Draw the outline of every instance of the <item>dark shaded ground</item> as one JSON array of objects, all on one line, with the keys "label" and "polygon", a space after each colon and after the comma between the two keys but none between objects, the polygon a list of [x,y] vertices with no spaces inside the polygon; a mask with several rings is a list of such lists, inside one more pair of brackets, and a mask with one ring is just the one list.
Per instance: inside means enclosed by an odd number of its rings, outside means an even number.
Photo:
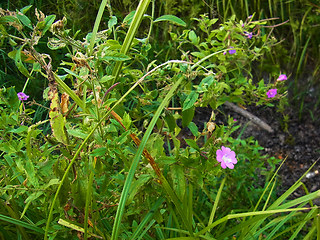
[{"label": "dark shaded ground", "polygon": [[[283,117],[280,113],[276,112],[276,108],[249,106],[246,110],[259,118],[268,124],[273,128],[274,132],[270,133],[254,124],[250,122],[244,132],[241,138],[245,138],[252,136],[257,140],[261,146],[265,148],[264,151],[268,155],[284,159],[288,157],[279,172],[279,176],[281,180],[281,189],[278,189],[280,194],[290,188],[308,169],[320,156],[320,111],[313,112],[314,118],[312,119],[310,113],[303,114],[300,120],[298,114],[292,105],[286,112],[290,116],[287,125],[287,131],[284,130]],[[320,160],[303,180],[309,192],[312,192],[320,189]],[[216,119],[217,124],[226,123],[227,114],[233,117],[238,121],[237,123],[245,126],[249,119],[223,105],[221,109],[226,115],[219,114]],[[209,108],[197,108],[194,121],[199,127],[210,119],[211,111]],[[305,194],[302,188],[295,192],[293,197],[299,197]],[[237,132],[235,136],[237,136],[242,128]]]},{"label": "dark shaded ground", "polygon": [[[284,192],[297,181],[320,156],[320,135],[319,118],[315,118],[312,120],[310,113],[302,114],[301,120],[293,107],[286,112],[289,116],[289,120],[287,123],[287,131],[284,130],[283,118],[281,114],[277,113],[275,108],[258,107],[252,106],[247,108],[249,112],[263,120],[273,128],[274,132],[270,133],[264,130],[252,123],[250,123],[244,132],[243,137],[253,136],[259,143],[264,148],[264,152],[271,156],[280,157],[284,159],[288,157],[279,172],[280,179],[282,180],[280,193]],[[307,175],[303,181],[310,192],[320,189],[320,163],[319,161]],[[228,114],[236,118],[243,125],[249,121],[248,119],[227,109]],[[294,193],[295,197],[301,197],[304,193],[303,189],[300,189]],[[315,112],[313,116],[320,116],[319,112]]]}]

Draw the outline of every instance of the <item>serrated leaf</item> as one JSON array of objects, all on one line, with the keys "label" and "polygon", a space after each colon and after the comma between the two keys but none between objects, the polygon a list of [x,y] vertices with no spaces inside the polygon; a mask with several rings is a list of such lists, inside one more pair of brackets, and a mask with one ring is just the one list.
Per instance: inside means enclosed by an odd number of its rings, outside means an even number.
[{"label": "serrated leaf", "polygon": [[194,106],[194,105],[198,99],[199,95],[196,91],[192,91],[187,97],[184,102],[183,105],[183,111],[188,109]]},{"label": "serrated leaf", "polygon": [[154,21],[154,22],[167,21],[171,22],[171,23],[186,27],[187,24],[181,19],[173,15],[165,15],[161,16],[155,20]]}]

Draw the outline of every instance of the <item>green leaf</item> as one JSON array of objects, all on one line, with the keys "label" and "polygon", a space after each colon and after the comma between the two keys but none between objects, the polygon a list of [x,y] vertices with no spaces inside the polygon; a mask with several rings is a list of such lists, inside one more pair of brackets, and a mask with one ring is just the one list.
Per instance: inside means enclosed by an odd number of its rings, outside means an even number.
[{"label": "green leaf", "polygon": [[199,95],[196,91],[192,91],[187,97],[184,102],[183,105],[183,111],[188,110],[186,109],[192,108],[198,99]]},{"label": "green leaf", "polygon": [[167,111],[165,116],[164,119],[166,122],[169,128],[170,133],[171,132],[174,132],[176,126],[176,122],[175,119],[171,113],[172,112],[169,112]]},{"label": "green leaf", "polygon": [[130,204],[133,200],[134,196],[137,194],[141,187],[145,184],[151,179],[151,175],[147,174],[143,174],[139,176],[138,180],[133,181],[133,182],[130,188],[128,197],[127,202],[126,204]]},{"label": "green leaf", "polygon": [[136,10],[132,11],[124,18],[123,23],[126,23],[130,25],[132,20],[134,16],[136,11],[134,11]]},{"label": "green leaf", "polygon": [[199,44],[198,43],[198,39],[196,33],[192,30],[190,31],[188,36],[190,41],[195,45]]},{"label": "green leaf", "polygon": [[169,168],[171,169],[171,174],[173,182],[173,188],[180,200],[183,200],[185,194],[186,188],[186,181],[183,170],[183,167],[179,165],[173,165]]},{"label": "green leaf", "polygon": [[205,56],[207,55],[202,52],[191,52],[191,56],[192,55],[200,59],[205,58],[203,57],[207,57]]},{"label": "green leaf", "polygon": [[130,57],[122,53],[117,52],[117,51],[108,50],[104,52],[104,56],[98,59],[108,61],[112,60],[117,61],[125,61],[131,59]]},{"label": "green leaf", "polygon": [[21,55],[21,50],[22,50],[24,46],[22,46],[16,51],[15,58],[14,56],[15,63],[18,69],[22,74],[28,78],[33,79],[33,77],[31,76],[26,68],[22,62]]},{"label": "green leaf", "polygon": [[19,128],[9,130],[8,132],[17,133],[18,134],[23,132],[27,132],[28,131],[28,127],[23,125],[24,126],[20,126]]},{"label": "green leaf", "polygon": [[214,76],[210,75],[212,76],[209,76],[203,79],[200,83],[197,89],[197,92],[206,92],[210,86],[211,86],[214,81]]},{"label": "green leaf", "polygon": [[108,22],[108,28],[110,29],[117,24],[117,17],[115,16],[111,16],[111,17]]},{"label": "green leaf", "polygon": [[33,29],[30,19],[26,16],[21,13],[18,12],[16,15],[16,16],[24,26],[25,26],[32,30]]},{"label": "green leaf", "polygon": [[100,157],[106,155],[106,154],[108,150],[106,147],[102,147],[100,148],[94,149],[90,155],[91,156],[96,157]]},{"label": "green leaf", "polygon": [[186,27],[186,23],[182,20],[179,18],[173,15],[164,15],[154,20],[154,22],[167,21],[168,21],[174,24]]},{"label": "green leaf", "polygon": [[79,138],[84,139],[86,138],[88,134],[83,132],[79,129],[78,128],[76,129],[67,129],[68,134],[69,134],[75,137]]},{"label": "green leaf", "polygon": [[0,214],[0,220],[3,221],[14,224],[18,226],[22,226],[21,227],[29,229],[35,232],[41,233],[42,234],[44,233],[43,229],[36,226],[32,224],[27,223],[13,218]]},{"label": "green leaf", "polygon": [[49,30],[54,21],[56,17],[55,15],[50,15],[46,17],[44,21],[45,23],[43,30],[42,36],[43,35],[44,35],[47,30]]},{"label": "green leaf", "polygon": [[26,14],[27,12],[28,11],[29,11],[32,6],[33,5],[29,5],[27,6],[26,6],[20,9],[20,11],[22,14]]},{"label": "green leaf", "polygon": [[182,111],[182,127],[187,127],[192,120],[194,116],[195,108],[196,107],[191,107],[193,108],[190,108],[186,110]]},{"label": "green leaf", "polygon": [[199,151],[200,151],[200,149],[196,142],[197,141],[195,141],[192,139],[184,139],[187,144],[191,147]]},{"label": "green leaf", "polygon": [[193,122],[190,122],[188,126],[189,129],[195,137],[198,137],[199,134],[197,125]]}]

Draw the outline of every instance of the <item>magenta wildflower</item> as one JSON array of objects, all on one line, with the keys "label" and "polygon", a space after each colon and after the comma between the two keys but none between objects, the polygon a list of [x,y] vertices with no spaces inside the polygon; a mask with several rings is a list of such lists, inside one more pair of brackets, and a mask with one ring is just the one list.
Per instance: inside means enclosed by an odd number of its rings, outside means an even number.
[{"label": "magenta wildflower", "polygon": [[287,80],[287,78],[286,74],[282,74],[278,77],[277,81],[283,81]]},{"label": "magenta wildflower", "polygon": [[17,95],[20,101],[23,101],[28,99],[29,97],[29,96],[22,92],[18,92],[20,93],[17,93]]},{"label": "magenta wildflower", "polygon": [[227,167],[231,169],[235,168],[234,167],[234,163],[235,165],[237,162],[236,156],[234,150],[233,152],[230,148],[222,146],[220,150],[219,148],[216,152],[216,157],[217,161],[221,163],[221,167],[225,169]]},{"label": "magenta wildflower", "polygon": [[270,89],[267,93],[268,98],[272,98],[276,96],[277,92],[277,89]]}]

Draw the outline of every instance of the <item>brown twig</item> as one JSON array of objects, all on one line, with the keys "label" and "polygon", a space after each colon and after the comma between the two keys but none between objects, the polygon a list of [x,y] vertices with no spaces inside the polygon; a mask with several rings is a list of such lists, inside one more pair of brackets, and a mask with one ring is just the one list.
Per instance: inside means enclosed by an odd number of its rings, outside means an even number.
[{"label": "brown twig", "polygon": [[242,115],[247,118],[254,123],[263,129],[271,133],[275,132],[274,131],[269,125],[259,118],[252,114],[246,110],[243,109],[239,107],[234,104],[227,101],[227,102],[224,103],[225,105],[234,111]]}]

